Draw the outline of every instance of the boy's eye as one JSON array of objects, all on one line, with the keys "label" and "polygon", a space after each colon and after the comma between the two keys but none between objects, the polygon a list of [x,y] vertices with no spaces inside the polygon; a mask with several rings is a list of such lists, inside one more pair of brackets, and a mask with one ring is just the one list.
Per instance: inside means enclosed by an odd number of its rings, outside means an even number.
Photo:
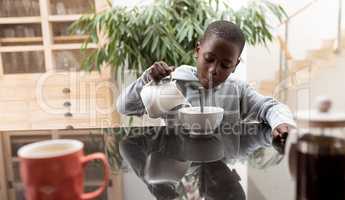
[{"label": "boy's eye", "polygon": [[213,62],[215,60],[211,55],[207,54],[205,55],[204,56],[204,60],[209,63]]},{"label": "boy's eye", "polygon": [[205,58],[205,61],[209,63],[213,62],[215,60],[211,58]]},{"label": "boy's eye", "polygon": [[221,63],[221,67],[227,69],[231,68],[231,63]]}]

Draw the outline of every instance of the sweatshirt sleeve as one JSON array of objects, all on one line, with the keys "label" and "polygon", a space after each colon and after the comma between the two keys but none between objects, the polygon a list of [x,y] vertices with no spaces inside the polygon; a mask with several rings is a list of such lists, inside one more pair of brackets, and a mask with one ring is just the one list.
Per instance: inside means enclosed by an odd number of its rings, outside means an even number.
[{"label": "sweatshirt sleeve", "polygon": [[292,127],[297,127],[293,119],[293,116],[288,107],[271,97],[261,95],[252,87],[247,84],[243,84],[241,98],[241,118],[245,120],[255,120],[259,122],[264,122],[269,124],[273,131],[278,125],[286,123]]},{"label": "sweatshirt sleeve", "polygon": [[123,90],[117,100],[116,107],[117,105],[117,111],[122,114],[124,115],[133,116],[140,116],[144,115],[146,111],[140,96],[140,93],[143,88],[144,85],[148,83],[151,79],[149,76],[148,70],[145,70],[143,74],[135,81],[128,86],[128,87]]}]

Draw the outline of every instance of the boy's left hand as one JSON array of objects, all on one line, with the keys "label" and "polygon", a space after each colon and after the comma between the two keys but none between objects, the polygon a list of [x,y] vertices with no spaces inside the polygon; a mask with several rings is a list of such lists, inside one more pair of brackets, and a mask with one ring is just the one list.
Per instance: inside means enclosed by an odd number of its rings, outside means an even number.
[{"label": "boy's left hand", "polygon": [[280,124],[273,130],[272,137],[273,135],[272,143],[273,147],[281,154],[284,154],[285,146],[286,142],[289,132],[289,128],[288,124]]},{"label": "boy's left hand", "polygon": [[281,124],[277,126],[273,131],[273,137],[281,135],[286,132],[289,132],[289,125],[287,124]]}]

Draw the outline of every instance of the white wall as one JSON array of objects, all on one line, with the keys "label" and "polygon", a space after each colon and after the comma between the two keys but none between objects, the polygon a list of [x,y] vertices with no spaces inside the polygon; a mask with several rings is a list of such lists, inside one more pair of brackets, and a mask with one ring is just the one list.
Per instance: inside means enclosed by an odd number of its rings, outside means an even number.
[{"label": "white wall", "polygon": [[[318,96],[326,96],[330,98],[333,102],[332,111],[337,112],[345,112],[345,93],[341,90],[345,82],[345,48],[342,49],[342,54],[340,54],[331,62],[327,65],[324,66],[312,74],[312,78],[310,80],[309,84],[305,86],[305,88],[297,97],[297,101],[300,102],[298,109],[306,109],[310,108],[315,109],[315,102]],[[308,96],[308,101],[305,100],[304,96]]]},{"label": "white wall", "polygon": [[[317,4],[313,6],[306,12],[298,16],[291,22],[289,36],[289,48],[294,58],[304,58],[307,49],[319,48],[321,39],[336,38],[337,22],[337,1],[332,1],[320,0]],[[338,56],[336,63],[333,65],[326,66],[313,75],[309,84],[305,89],[301,89],[297,97],[299,109],[307,109],[314,106],[309,104],[313,102],[317,96],[325,95],[331,98],[334,102],[334,111],[345,112],[345,94],[339,90],[340,86],[344,85],[345,63],[344,53]],[[285,159],[280,165],[264,170],[259,170],[248,167],[248,190],[249,196],[248,200],[272,200],[276,199],[283,200],[294,200],[295,183],[289,175],[287,162]],[[278,69],[278,45],[275,43],[269,45],[268,50],[263,47],[249,47],[247,54],[247,66],[248,80],[253,81],[272,79],[275,73]],[[286,9],[290,13],[311,1],[306,0],[292,1],[283,1]],[[345,13],[343,16],[343,29],[345,29]]]},{"label": "white wall", "polygon": [[[298,104],[298,109],[305,109],[314,108],[316,98],[319,96],[327,96],[333,100],[333,104],[332,111],[345,113],[345,95],[340,88],[344,85],[345,71],[345,49],[343,49],[343,53],[337,56],[334,63],[329,65],[325,66],[314,73],[309,83],[302,89],[300,91],[297,96]],[[295,183],[289,173],[287,160],[284,160],[281,164],[265,170],[261,170],[250,168],[248,168],[248,200],[272,200],[276,199],[283,200],[294,200]]]},{"label": "white wall", "polygon": [[[322,39],[336,38],[337,28],[338,8],[337,10],[338,1],[336,0],[329,1],[325,0],[320,0],[315,4],[314,4],[308,9],[291,20],[289,24],[289,43],[288,43],[290,52],[294,58],[303,58],[306,54],[307,50],[318,48],[321,44]],[[279,50],[277,41],[272,42],[274,43],[268,45],[268,48],[263,46],[257,47],[248,47],[247,56],[248,61],[247,64],[247,77],[249,81],[256,81],[272,79],[279,66]],[[281,2],[289,15],[291,15],[311,1],[312,0],[293,0],[289,1],[281,0],[276,0],[273,2]],[[283,26],[275,31],[281,35],[284,36],[284,31]],[[345,15],[344,13],[342,23],[345,30]]]}]

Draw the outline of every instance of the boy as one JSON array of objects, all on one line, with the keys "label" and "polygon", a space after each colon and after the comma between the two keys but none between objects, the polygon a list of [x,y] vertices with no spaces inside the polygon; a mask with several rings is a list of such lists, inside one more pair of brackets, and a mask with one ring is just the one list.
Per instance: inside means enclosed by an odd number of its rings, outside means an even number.
[{"label": "boy", "polygon": [[[185,66],[179,67],[175,70],[162,61],[154,63],[149,69],[144,72],[142,76],[129,86],[120,96],[117,103],[117,107],[119,112],[126,115],[142,115],[146,112],[139,95],[143,86],[151,80],[159,81],[173,72],[173,77],[177,78],[182,77],[193,80],[198,80],[205,89],[205,105],[222,107],[224,110],[224,116],[221,126],[224,130],[228,130],[222,138],[225,149],[225,159],[231,159],[243,155],[248,155],[259,147],[264,146],[268,146],[272,144],[272,138],[280,140],[285,137],[290,128],[295,126],[292,115],[287,107],[270,97],[266,97],[259,94],[247,84],[239,80],[234,79],[230,76],[235,70],[240,61],[240,56],[245,44],[245,39],[244,35],[238,26],[228,21],[217,21],[210,24],[200,41],[198,42],[195,50],[197,62],[197,67]],[[185,96],[192,106],[199,106],[198,88],[184,81],[177,81],[177,84]],[[257,121],[261,123],[269,125],[269,129],[255,133],[251,136],[246,135],[240,136],[244,132],[241,128],[237,130],[238,125],[250,121]],[[218,192],[224,190],[221,186],[226,184],[219,184],[214,194],[210,199],[219,199],[226,200],[231,198]],[[222,164],[218,162],[206,166],[204,171],[208,171],[220,170],[227,171]],[[241,144],[236,144],[240,147],[237,153],[234,147],[234,143],[236,136]]]},{"label": "boy", "polygon": [[[204,88],[208,89],[206,100],[214,106],[219,106],[224,108],[225,112],[223,123],[228,123],[236,121],[251,120],[268,123],[273,130],[272,137],[278,137],[282,134],[289,131],[289,127],[294,127],[295,125],[291,114],[286,106],[269,97],[265,97],[257,93],[253,88],[242,82],[231,78],[230,74],[234,72],[240,61],[240,56],[245,44],[245,39],[243,34],[239,27],[230,22],[224,21],[216,21],[209,25],[203,37],[198,43],[196,48],[197,68],[186,66],[178,67],[175,73],[176,77],[181,76],[188,77],[191,79],[198,79]],[[120,113],[127,115],[143,115],[145,110],[139,94],[143,86],[151,80],[158,81],[172,73],[173,69],[163,62],[155,62],[149,69],[144,72],[142,76],[128,87],[120,96],[117,103],[117,108]],[[199,106],[199,101],[196,94],[197,88],[189,86],[181,81],[177,81],[178,85],[183,89],[186,97],[193,106]]]}]

